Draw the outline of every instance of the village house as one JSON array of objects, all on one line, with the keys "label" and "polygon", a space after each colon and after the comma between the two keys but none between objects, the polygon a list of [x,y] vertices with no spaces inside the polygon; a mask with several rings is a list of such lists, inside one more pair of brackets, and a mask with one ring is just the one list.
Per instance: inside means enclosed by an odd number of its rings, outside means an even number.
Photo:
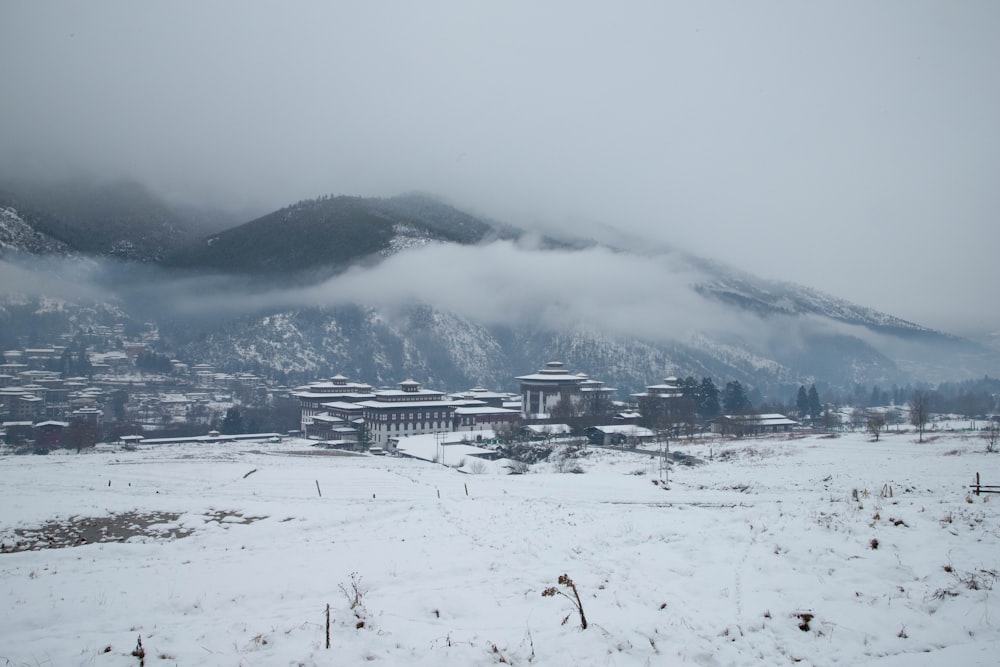
[{"label": "village house", "polygon": [[587,428],[586,433],[588,439],[591,444],[599,446],[625,446],[634,447],[641,444],[656,441],[656,433],[650,429],[630,424],[615,424],[610,425],[595,426]]},{"label": "village house", "polygon": [[389,439],[388,451],[402,456],[441,463],[442,465],[457,466],[467,459],[476,459],[495,460],[498,455],[496,451],[478,446],[477,444],[494,437],[493,431],[486,431],[470,439],[469,434],[445,433],[418,435]]},{"label": "village house", "polygon": [[49,449],[59,448],[62,444],[64,432],[71,425],[66,421],[50,420],[34,424],[34,430],[35,446],[40,448]]},{"label": "village house", "polygon": [[512,424],[520,419],[520,411],[484,405],[473,405],[456,407],[454,412],[455,416],[454,431],[472,431],[496,428],[503,424]]},{"label": "village house", "polygon": [[768,413],[764,414],[721,415],[712,422],[712,431],[719,434],[741,436],[756,435],[764,433],[774,433],[790,431],[800,423],[778,413]]},{"label": "village house", "polygon": [[569,437],[572,433],[572,429],[568,424],[558,423],[543,423],[539,424],[531,424],[523,426],[520,431],[521,436],[533,441],[546,441],[553,438]]},{"label": "village house", "polygon": [[640,403],[645,400],[654,399],[664,401],[682,398],[683,392],[677,377],[671,376],[664,379],[661,384],[652,385],[648,385],[644,392],[633,393],[630,395],[635,403]]}]

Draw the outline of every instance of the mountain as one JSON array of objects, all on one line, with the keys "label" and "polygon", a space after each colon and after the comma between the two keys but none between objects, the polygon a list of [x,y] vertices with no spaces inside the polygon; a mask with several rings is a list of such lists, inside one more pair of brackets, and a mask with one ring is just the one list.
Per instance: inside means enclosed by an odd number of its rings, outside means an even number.
[{"label": "mountain", "polygon": [[59,183],[25,182],[8,182],[0,184],[0,206],[7,206],[29,216],[35,230],[53,238],[83,254],[111,257],[132,261],[146,262],[159,260],[169,251],[195,235],[195,231],[182,216],[140,184],[124,181],[101,183],[86,181],[68,181]]},{"label": "mountain", "polygon": [[0,204],[0,257],[7,253],[14,252],[37,255],[56,254],[64,255],[71,252],[70,246],[37,229],[36,225],[32,223],[30,217],[26,221],[16,208]]},{"label": "mountain", "polygon": [[271,280],[290,277],[308,281],[321,279],[360,262],[374,261],[405,249],[433,242],[473,244],[499,232],[490,224],[423,195],[404,195],[388,199],[332,196],[302,201],[243,224],[188,244],[165,256],[163,266],[192,270],[256,276]]},{"label": "mountain", "polygon": [[619,390],[622,397],[672,375],[735,379],[766,394],[786,399],[800,384],[818,382],[845,390],[855,384],[890,386],[927,378],[907,372],[881,352],[852,337],[813,338],[795,355],[769,355],[748,345],[724,343],[704,336],[685,341],[658,341],[579,330],[555,331],[551,329],[482,324],[453,312],[419,304],[402,310],[388,311],[364,306],[294,309],[228,323],[179,345],[183,357],[211,362],[229,371],[250,367],[259,372],[279,370],[299,380],[341,373],[376,384],[391,384],[410,376],[432,385],[458,389],[476,385],[515,390],[515,377],[535,370],[553,357]]},{"label": "mountain", "polygon": [[[667,248],[634,251],[575,238],[545,238],[523,245],[523,231],[461,211],[428,195],[410,194],[392,198],[326,197],[303,201],[198,240],[189,240],[143,262],[107,263],[93,281],[100,286],[103,303],[112,304],[117,323],[156,322],[163,350],[192,363],[208,362],[226,370],[252,370],[298,382],[339,372],[376,384],[393,384],[408,376],[441,388],[460,389],[478,384],[513,390],[516,376],[531,372],[553,358],[619,389],[619,398],[671,375],[735,379],[767,396],[787,401],[801,383],[850,390],[856,385],[889,387],[919,381],[937,382],[1000,373],[1000,350],[932,329],[798,285],[763,280],[715,262]],[[56,330],[58,317],[71,332],[102,310],[68,296],[58,308],[24,305],[4,311],[11,332]],[[21,246],[43,248],[44,230],[60,226],[7,212],[1,232]],[[111,230],[101,230],[102,244],[59,246],[68,252],[116,243]],[[145,220],[159,220],[157,207]]]}]

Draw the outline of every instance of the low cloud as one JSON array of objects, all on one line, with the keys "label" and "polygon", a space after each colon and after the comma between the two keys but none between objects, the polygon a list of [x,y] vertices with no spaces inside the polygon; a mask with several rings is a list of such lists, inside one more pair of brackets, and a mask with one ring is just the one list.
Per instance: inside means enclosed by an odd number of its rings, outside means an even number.
[{"label": "low cloud", "polygon": [[0,263],[0,280],[16,289],[7,291],[8,298],[42,296],[71,301],[120,301],[143,306],[146,315],[177,319],[227,319],[290,309],[362,305],[389,312],[414,305],[429,305],[487,325],[531,326],[558,331],[581,329],[613,337],[632,336],[655,341],[684,340],[699,332],[714,335],[757,332],[761,325],[753,315],[734,315],[733,310],[699,295],[691,287],[705,276],[677,253],[643,256],[597,247],[580,250],[541,250],[535,244],[499,241],[477,247],[434,243],[400,252],[373,266],[353,268],[320,284],[290,289],[263,289],[244,278],[223,275],[191,276],[110,262],[72,260]]},{"label": "low cloud", "polygon": [[89,259],[27,256],[10,254],[0,259],[0,295],[6,303],[20,303],[27,299],[46,298],[54,301],[81,302],[105,301],[113,298],[112,294],[100,286],[101,278],[105,271],[101,262]]}]

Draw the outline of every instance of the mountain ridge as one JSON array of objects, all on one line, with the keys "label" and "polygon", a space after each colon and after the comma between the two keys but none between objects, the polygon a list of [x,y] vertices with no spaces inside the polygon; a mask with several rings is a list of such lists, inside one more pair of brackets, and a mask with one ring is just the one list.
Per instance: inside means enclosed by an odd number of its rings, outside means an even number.
[{"label": "mountain ridge", "polygon": [[[582,239],[542,238],[522,269],[530,270],[551,251],[573,254],[584,269],[602,246],[625,260],[660,262],[684,269],[684,283],[674,288],[689,290],[696,306],[713,303],[724,318],[715,331],[665,332],[661,338],[603,332],[599,312],[582,313],[594,321],[560,325],[497,319],[488,322],[419,301],[391,309],[366,301],[363,288],[353,304],[273,304],[265,298],[277,285],[289,289],[319,285],[348,270],[377,271],[393,256],[410,256],[429,244],[460,248],[487,248],[497,242],[518,244],[526,232],[515,227],[479,218],[422,193],[410,193],[391,198],[327,197],[305,200],[220,232],[174,244],[171,251],[124,258],[127,278],[106,277],[102,286],[138,319],[161,319],[168,334],[163,343],[193,362],[205,362],[236,370],[241,364],[308,377],[346,371],[370,381],[394,383],[407,374],[454,388],[482,384],[501,386],[554,356],[629,393],[670,374],[734,378],[769,393],[817,381],[845,388],[857,383],[891,383],[981,375],[999,367],[997,350],[802,286],[764,279],[691,254],[647,249],[639,253]],[[262,303],[239,315],[195,318],[173,309],[162,291],[181,303],[186,289],[204,296],[206,278],[227,273],[248,279],[220,284],[246,291],[247,304]],[[43,226],[9,213],[10,228],[18,227],[21,238]],[[145,274],[126,268],[137,262],[159,267],[157,274]],[[21,242],[21,253],[45,254],[53,249]],[[648,303],[650,313],[673,309],[669,301]],[[748,333],[739,322],[748,316],[756,331]],[[481,299],[491,299],[490,285],[482,285]],[[94,252],[63,244],[63,252]],[[565,289],[574,289],[571,275]]]}]

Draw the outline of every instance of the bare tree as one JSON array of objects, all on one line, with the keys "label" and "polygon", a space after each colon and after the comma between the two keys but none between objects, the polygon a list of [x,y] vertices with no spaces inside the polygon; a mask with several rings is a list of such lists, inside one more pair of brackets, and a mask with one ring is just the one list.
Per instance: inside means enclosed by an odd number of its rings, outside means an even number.
[{"label": "bare tree", "polygon": [[867,422],[869,415],[868,411],[855,407],[851,410],[851,420],[850,422],[852,431],[857,430],[859,428],[867,428]]},{"label": "bare tree", "polygon": [[885,416],[886,422],[887,427],[891,425],[895,425],[897,426],[896,430],[899,431],[898,426],[900,422],[900,412],[897,408],[893,407],[885,412]]},{"label": "bare tree", "polygon": [[519,419],[514,421],[501,423],[493,429],[497,437],[503,444],[510,444],[520,439],[520,432],[522,424]]},{"label": "bare tree", "polygon": [[841,427],[841,419],[840,415],[837,411],[833,410],[828,407],[828,408],[823,411],[820,416],[820,423],[825,430],[839,430]]},{"label": "bare tree", "polygon": [[981,436],[986,442],[986,452],[991,453],[996,452],[1000,443],[1000,423],[992,419],[991,419],[986,427],[984,427],[981,432]]},{"label": "bare tree", "polygon": [[685,397],[678,399],[677,412],[677,421],[681,426],[685,435],[690,438],[697,431],[699,424],[697,409],[697,403],[693,398]]},{"label": "bare tree", "polygon": [[911,395],[908,401],[910,424],[916,427],[919,433],[918,442],[922,442],[922,438],[926,425],[930,419],[930,397],[928,393],[922,390],[916,390]]},{"label": "bare tree", "polygon": [[880,432],[885,427],[886,421],[885,415],[883,413],[874,411],[869,411],[865,423],[865,430],[875,436],[875,442],[879,441]]},{"label": "bare tree", "polygon": [[580,407],[580,413],[585,416],[601,419],[607,419],[611,417],[614,411],[614,405],[610,398],[603,392],[587,392],[582,399]]},{"label": "bare tree", "polygon": [[78,453],[85,448],[94,446],[100,438],[100,430],[97,425],[89,420],[80,418],[76,418],[71,421],[69,426],[64,434],[63,443],[64,447],[76,449]]},{"label": "bare tree", "polygon": [[551,408],[549,412],[549,417],[553,420],[566,422],[579,415],[580,412],[577,405],[568,394],[563,394]]}]

